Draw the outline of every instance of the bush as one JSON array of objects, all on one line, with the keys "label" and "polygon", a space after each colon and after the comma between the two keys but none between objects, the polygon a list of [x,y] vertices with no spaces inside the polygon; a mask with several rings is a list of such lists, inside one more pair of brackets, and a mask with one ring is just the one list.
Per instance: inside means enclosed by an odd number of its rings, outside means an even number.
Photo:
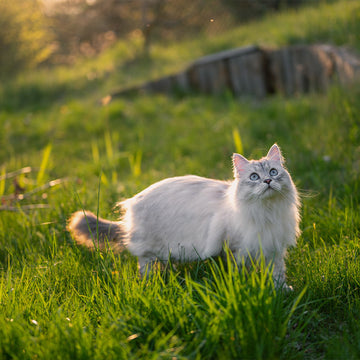
[{"label": "bush", "polygon": [[0,78],[12,75],[26,68],[31,68],[46,60],[51,54],[51,40],[46,27],[46,19],[42,12],[40,4],[37,0],[11,0],[13,1],[0,0]]}]

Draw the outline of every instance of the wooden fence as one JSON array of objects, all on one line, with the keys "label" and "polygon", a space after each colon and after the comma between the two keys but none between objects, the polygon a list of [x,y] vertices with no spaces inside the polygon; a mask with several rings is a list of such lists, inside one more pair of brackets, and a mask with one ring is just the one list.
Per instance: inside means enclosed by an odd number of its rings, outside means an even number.
[{"label": "wooden fence", "polygon": [[194,62],[182,72],[145,83],[137,87],[122,90],[113,94],[112,97],[136,92],[155,93],[171,93],[175,91],[183,93],[198,92],[210,94],[219,94],[229,90],[236,96],[250,96],[258,98],[263,98],[269,94],[278,93],[291,96],[301,93],[314,92],[324,92],[330,84],[336,81],[344,85],[360,79],[360,58],[345,48],[326,45],[297,45],[276,49],[268,49],[255,46],[244,47],[221,52],[203,57]]}]

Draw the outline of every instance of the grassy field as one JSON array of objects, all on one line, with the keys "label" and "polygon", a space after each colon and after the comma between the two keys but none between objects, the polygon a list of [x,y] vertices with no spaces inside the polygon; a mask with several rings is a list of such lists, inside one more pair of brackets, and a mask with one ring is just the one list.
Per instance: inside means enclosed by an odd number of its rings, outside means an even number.
[{"label": "grassy field", "polygon": [[[257,43],[265,45],[322,42],[349,45],[360,51],[360,4],[356,1],[339,1],[271,16],[212,38],[201,35],[198,39],[171,46],[156,46],[151,61],[131,61],[139,48],[138,39],[119,44],[98,59],[80,62],[71,69],[59,68],[24,75],[11,82],[0,85],[0,245],[0,359],[355,359],[360,358],[360,176],[360,86],[344,89],[335,86],[326,94],[311,94],[294,98],[272,97],[260,102],[252,99],[234,99],[229,93],[218,97],[198,95],[178,98],[155,95],[121,98],[103,107],[98,100],[113,90],[177,70],[196,57],[225,48]],[[291,293],[275,292],[268,271],[260,261],[257,272],[225,268],[219,259],[167,268],[164,272],[157,271],[148,283],[138,277],[136,259],[127,253],[121,254],[91,252],[75,246],[66,230],[66,220],[73,211],[83,208],[97,212],[104,217],[116,219],[113,209],[115,202],[133,195],[155,181],[170,176],[192,174],[222,179],[232,178],[231,155],[238,147],[233,134],[240,136],[245,157],[259,158],[275,141],[280,145],[287,160],[287,166],[302,195],[302,233],[297,247],[290,250],[287,259],[287,278],[295,290]],[[31,171],[5,180],[5,175],[25,167],[31,167]],[[25,189],[24,200],[15,201],[13,195],[21,188]],[[28,208],[40,204],[46,208]]]}]

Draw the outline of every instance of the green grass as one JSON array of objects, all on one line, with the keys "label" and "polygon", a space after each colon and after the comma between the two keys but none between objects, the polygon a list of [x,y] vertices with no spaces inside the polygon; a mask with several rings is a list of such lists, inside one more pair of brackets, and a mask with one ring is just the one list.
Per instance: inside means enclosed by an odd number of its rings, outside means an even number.
[{"label": "green grass", "polygon": [[[17,176],[17,182],[29,192],[59,178],[66,180],[59,185],[42,188],[17,203],[7,196],[15,192],[14,179],[0,180],[1,207],[17,206],[17,212],[0,210],[0,358],[35,359],[104,359],[218,359],[356,359],[360,357],[360,328],[358,322],[360,311],[360,241],[360,176],[360,86],[344,89],[335,86],[326,94],[313,94],[292,98],[272,97],[260,102],[250,99],[235,99],[227,94],[215,98],[196,94],[181,98],[158,95],[121,98],[103,107],[98,101],[118,84],[127,85],[181,68],[189,60],[211,51],[255,42],[274,45],[298,42],[323,41],[351,45],[360,50],[357,27],[359,23],[360,7],[356,1],[343,1],[295,12],[291,11],[244,26],[212,39],[204,38],[169,47],[156,46],[152,63],[135,63],[124,73],[125,63],[135,54],[137,43],[129,48],[122,43],[98,59],[79,64],[74,69],[58,68],[24,76],[0,87],[0,176],[26,166],[32,166],[32,172]],[[260,263],[257,271],[238,271],[232,267],[224,267],[219,259],[167,268],[164,272],[157,271],[148,283],[138,277],[136,258],[128,254],[96,253],[75,246],[65,229],[67,216],[82,207],[114,220],[113,206],[117,201],[133,195],[155,181],[166,177],[191,173],[221,179],[231,178],[231,153],[242,148],[246,157],[261,157],[275,141],[282,147],[289,169],[302,195],[302,234],[296,248],[290,250],[287,259],[287,276],[295,291],[289,294],[274,291],[268,270]],[[46,204],[46,209],[24,210],[30,204]],[[85,76],[95,69],[98,76],[92,80]]]}]

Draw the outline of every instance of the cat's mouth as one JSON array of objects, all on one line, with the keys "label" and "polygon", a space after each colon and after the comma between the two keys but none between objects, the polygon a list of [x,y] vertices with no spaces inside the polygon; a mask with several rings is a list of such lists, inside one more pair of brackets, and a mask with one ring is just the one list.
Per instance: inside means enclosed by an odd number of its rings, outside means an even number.
[{"label": "cat's mouth", "polygon": [[275,194],[277,191],[276,189],[269,184],[264,188],[264,189],[262,193],[262,196],[265,197],[269,197],[275,195]]}]

